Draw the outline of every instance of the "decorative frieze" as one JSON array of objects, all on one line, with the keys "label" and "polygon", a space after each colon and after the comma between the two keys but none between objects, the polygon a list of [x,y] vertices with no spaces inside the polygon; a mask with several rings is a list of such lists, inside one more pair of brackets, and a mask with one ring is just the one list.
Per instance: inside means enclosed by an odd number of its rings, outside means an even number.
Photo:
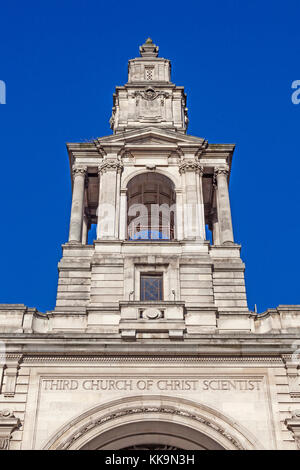
[{"label": "decorative frieze", "polygon": [[275,366],[283,366],[282,359],[278,356],[233,356],[219,356],[221,355],[209,356],[205,355],[201,356],[183,355],[179,356],[159,355],[154,355],[149,351],[147,356],[143,355],[124,355],[120,354],[116,355],[66,355],[62,356],[56,355],[47,356],[43,355],[35,356],[26,356],[22,359],[24,364],[31,364],[40,363],[44,364],[53,363],[80,363],[87,364],[91,363],[108,364],[117,363],[132,364],[156,363],[177,364],[215,364],[223,365],[230,364],[249,366],[259,366],[266,367],[266,365]]}]

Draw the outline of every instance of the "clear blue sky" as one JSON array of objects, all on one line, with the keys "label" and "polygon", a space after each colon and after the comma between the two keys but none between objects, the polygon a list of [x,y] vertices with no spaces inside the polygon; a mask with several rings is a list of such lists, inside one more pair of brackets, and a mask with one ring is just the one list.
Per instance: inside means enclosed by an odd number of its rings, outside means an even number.
[{"label": "clear blue sky", "polygon": [[299,205],[300,145],[299,138],[300,106],[291,102],[291,83],[300,78],[300,6],[299,1],[251,0],[121,2],[62,0],[2,2],[0,35],[1,51],[0,79],[7,84],[7,105],[0,105],[1,199],[1,239],[0,303],[23,303],[45,311],[54,308],[57,282],[57,264],[61,255],[61,244],[67,241],[71,198],[70,176],[65,142],[83,140],[110,134],[109,123],[114,87],[127,81],[127,60],[138,55],[138,47],[149,35],[160,48],[160,56],[172,59],[172,80],[178,85],[184,85],[187,93],[190,123],[189,133],[202,137],[213,143],[236,143],[230,186],[235,239],[242,244],[242,257],[246,264],[246,281],[250,309],[257,303],[259,312],[279,304],[299,304],[299,240],[300,236]]}]

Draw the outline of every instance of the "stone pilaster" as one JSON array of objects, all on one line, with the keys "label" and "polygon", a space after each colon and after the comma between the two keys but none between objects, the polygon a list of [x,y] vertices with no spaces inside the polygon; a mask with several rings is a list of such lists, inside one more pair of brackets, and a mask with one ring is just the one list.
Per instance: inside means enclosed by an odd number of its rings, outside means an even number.
[{"label": "stone pilaster", "polygon": [[230,203],[228,187],[228,179],[229,169],[226,167],[219,168],[215,168],[215,174],[214,174],[217,184],[217,203],[218,219],[220,234],[220,244],[228,243],[234,243]]},{"label": "stone pilaster", "polygon": [[83,211],[84,203],[84,199],[85,181],[87,169],[86,167],[77,167],[76,165],[73,169],[73,189],[72,204],[70,224],[69,238],[69,242],[81,243],[82,239]]},{"label": "stone pilaster", "polygon": [[127,239],[127,190],[121,190],[120,195],[120,207],[119,228],[119,237],[122,241],[123,240]]}]

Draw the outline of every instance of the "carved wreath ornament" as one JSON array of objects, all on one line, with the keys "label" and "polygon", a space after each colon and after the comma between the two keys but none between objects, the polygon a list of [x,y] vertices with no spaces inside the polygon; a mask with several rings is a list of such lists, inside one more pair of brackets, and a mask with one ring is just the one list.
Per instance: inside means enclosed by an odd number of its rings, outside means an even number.
[{"label": "carved wreath ornament", "polygon": [[135,408],[129,409],[114,412],[103,417],[89,422],[89,423],[83,426],[65,442],[61,444],[57,447],[57,450],[66,450],[70,448],[74,442],[83,436],[84,434],[98,426],[121,417],[130,415],[150,413],[160,413],[185,417],[192,419],[207,426],[216,431],[228,440],[239,450],[245,450],[241,443],[237,441],[234,437],[217,424],[210,421],[209,420],[198,415],[184,410],[179,410],[169,407],[139,407]]},{"label": "carved wreath ornament", "polygon": [[158,98],[158,97],[162,97],[162,101],[163,103],[163,98],[167,98],[170,96],[169,93],[161,91],[162,92],[158,92],[156,91],[152,88],[148,88],[143,91],[137,91],[133,93],[133,95],[136,99],[137,98],[136,102],[138,105],[138,98],[140,97],[143,99],[148,101],[152,101]]}]

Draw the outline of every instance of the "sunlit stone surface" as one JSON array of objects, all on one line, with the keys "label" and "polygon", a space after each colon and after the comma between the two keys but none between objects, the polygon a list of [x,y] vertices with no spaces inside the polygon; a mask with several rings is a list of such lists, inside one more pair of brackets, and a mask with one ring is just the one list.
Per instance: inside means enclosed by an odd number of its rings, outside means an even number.
[{"label": "sunlit stone surface", "polygon": [[[300,400],[299,363],[300,306],[280,306],[259,315],[248,310],[240,247],[234,240],[228,184],[234,149],[232,144],[211,144],[203,138],[187,135],[188,121],[185,90],[171,82],[169,60],[159,57],[157,46],[149,38],[140,48],[140,57],[130,60],[128,83],[115,89],[111,121],[112,134],[88,143],[68,143],[73,189],[69,239],[63,247],[55,309],[45,314],[23,305],[0,305],[0,449],[297,449],[300,445]],[[97,223],[97,238],[92,245],[87,244],[89,229]]]}]

